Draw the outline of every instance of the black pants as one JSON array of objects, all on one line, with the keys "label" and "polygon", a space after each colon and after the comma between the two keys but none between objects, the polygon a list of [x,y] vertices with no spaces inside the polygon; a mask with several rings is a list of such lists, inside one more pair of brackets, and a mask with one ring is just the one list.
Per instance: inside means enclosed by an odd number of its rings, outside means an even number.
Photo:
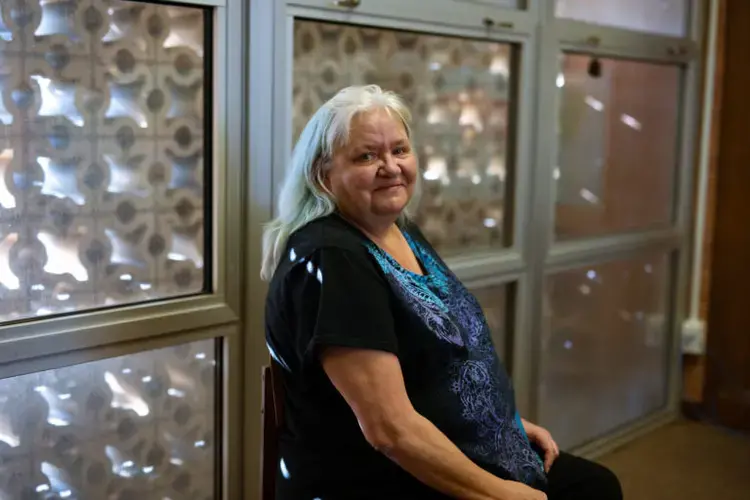
[{"label": "black pants", "polygon": [[566,453],[561,453],[549,471],[547,494],[549,500],[623,500],[623,495],[619,481],[612,471],[601,465]]}]

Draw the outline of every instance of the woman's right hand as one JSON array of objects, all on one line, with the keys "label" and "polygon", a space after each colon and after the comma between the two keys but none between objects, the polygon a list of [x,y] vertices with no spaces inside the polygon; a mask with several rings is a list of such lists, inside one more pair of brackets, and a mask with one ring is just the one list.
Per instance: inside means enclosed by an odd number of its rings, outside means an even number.
[{"label": "woman's right hand", "polygon": [[532,488],[520,482],[506,481],[502,492],[497,498],[500,500],[547,500],[548,498],[546,494],[538,490]]}]

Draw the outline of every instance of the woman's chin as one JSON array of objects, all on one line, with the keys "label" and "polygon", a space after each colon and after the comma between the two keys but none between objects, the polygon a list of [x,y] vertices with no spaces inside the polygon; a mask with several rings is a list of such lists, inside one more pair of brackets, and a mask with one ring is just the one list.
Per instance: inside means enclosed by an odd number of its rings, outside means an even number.
[{"label": "woman's chin", "polygon": [[379,203],[373,206],[373,212],[380,216],[393,216],[394,219],[401,215],[401,214],[406,207],[408,201],[397,200],[393,200],[387,203]]},{"label": "woman's chin", "polygon": [[372,200],[372,204],[373,212],[383,216],[391,215],[397,218],[406,207],[410,199],[410,195],[407,189],[402,187],[393,191],[377,193]]}]

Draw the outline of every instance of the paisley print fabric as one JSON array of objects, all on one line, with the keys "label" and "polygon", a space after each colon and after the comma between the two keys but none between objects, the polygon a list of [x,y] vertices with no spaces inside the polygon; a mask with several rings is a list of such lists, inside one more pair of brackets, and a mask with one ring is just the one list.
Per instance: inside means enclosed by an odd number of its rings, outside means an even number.
[{"label": "paisley print fabric", "polygon": [[478,301],[427,246],[405,232],[406,239],[422,265],[424,274],[419,275],[404,268],[388,254],[372,243],[366,243],[367,250],[374,257],[397,296],[429,329],[441,341],[461,348],[461,355],[454,357],[447,368],[450,379],[450,390],[460,401],[461,417],[471,430],[458,438],[448,435],[464,453],[477,463],[490,465],[505,470],[510,478],[529,484],[545,481],[542,461],[531,448],[516,411],[512,386],[492,343],[490,330]]}]

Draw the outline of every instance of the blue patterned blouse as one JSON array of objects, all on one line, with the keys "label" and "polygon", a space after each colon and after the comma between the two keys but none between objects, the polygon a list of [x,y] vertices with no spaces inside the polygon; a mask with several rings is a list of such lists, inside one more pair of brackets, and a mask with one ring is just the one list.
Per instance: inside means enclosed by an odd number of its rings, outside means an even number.
[{"label": "blue patterned blouse", "polygon": [[448,347],[453,354],[447,364],[448,388],[460,402],[460,414],[445,431],[466,455],[483,466],[502,469],[504,475],[530,485],[544,479],[543,462],[531,448],[515,406],[514,393],[507,374],[492,343],[490,330],[478,301],[447,267],[416,229],[404,234],[413,252],[421,263],[423,275],[416,274],[404,268],[388,254],[371,242],[364,243],[370,254],[374,257],[397,296],[430,330],[439,344]]}]

